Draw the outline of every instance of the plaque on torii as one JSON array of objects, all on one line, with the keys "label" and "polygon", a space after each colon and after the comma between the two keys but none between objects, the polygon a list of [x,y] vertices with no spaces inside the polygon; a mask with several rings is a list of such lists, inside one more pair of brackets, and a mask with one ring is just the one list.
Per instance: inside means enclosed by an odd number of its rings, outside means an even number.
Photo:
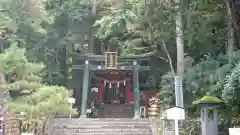
[{"label": "plaque on torii", "polygon": [[105,55],[105,68],[108,69],[117,69],[118,67],[118,62],[117,64],[118,57],[117,59],[118,55],[117,57],[117,52],[106,52]]}]

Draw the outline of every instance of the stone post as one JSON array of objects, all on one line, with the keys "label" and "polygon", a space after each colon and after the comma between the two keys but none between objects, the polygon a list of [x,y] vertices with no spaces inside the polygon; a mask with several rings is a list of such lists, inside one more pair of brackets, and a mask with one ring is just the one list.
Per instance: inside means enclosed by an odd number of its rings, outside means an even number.
[{"label": "stone post", "polygon": [[217,110],[216,106],[204,106],[203,108],[202,106],[201,113],[201,127],[202,135],[218,135],[218,119]]}]

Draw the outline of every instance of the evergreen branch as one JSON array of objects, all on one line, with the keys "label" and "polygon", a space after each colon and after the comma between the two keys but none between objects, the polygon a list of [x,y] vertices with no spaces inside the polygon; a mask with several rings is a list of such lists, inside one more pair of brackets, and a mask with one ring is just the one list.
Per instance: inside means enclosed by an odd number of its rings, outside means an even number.
[{"label": "evergreen branch", "polygon": [[172,75],[175,76],[175,72],[173,66],[172,59],[168,50],[164,41],[162,41],[163,50],[164,50],[167,55],[168,58],[168,62],[171,69]]},{"label": "evergreen branch", "polygon": [[22,81],[17,81],[13,83],[3,84],[0,85],[0,89],[3,90],[35,90],[41,87],[42,85],[42,84],[34,82],[29,82],[25,80],[20,80]]}]

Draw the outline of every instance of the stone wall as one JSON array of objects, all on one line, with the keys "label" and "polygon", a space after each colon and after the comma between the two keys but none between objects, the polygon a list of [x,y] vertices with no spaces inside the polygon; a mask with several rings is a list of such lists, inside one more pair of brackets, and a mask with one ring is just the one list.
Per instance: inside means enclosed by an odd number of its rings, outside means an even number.
[{"label": "stone wall", "polygon": [[11,115],[6,115],[5,113],[4,118],[4,129],[5,135],[20,135],[20,121],[15,117]]},{"label": "stone wall", "polygon": [[[4,118],[4,131],[5,135],[20,135],[21,133],[21,122],[23,119],[19,117],[17,117],[13,115],[5,115]],[[51,118],[47,119],[43,119],[37,122],[38,123],[36,129],[35,134],[33,135],[52,135],[53,131],[54,131],[53,126],[53,119],[49,119]]]},{"label": "stone wall", "polygon": [[[154,132],[155,130],[154,135],[174,135],[174,122],[173,120],[161,119],[162,120],[158,119],[159,120],[155,120],[151,121],[152,129]],[[179,122],[179,129],[180,135],[201,135],[201,131],[200,130],[201,124],[199,120],[182,120],[180,121]]]}]

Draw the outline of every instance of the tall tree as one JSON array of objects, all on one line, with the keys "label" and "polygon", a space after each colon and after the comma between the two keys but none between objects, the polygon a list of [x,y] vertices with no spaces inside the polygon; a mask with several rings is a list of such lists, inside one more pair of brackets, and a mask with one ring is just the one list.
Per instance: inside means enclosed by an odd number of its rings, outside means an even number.
[{"label": "tall tree", "polygon": [[226,51],[229,56],[231,57],[233,55],[234,47],[234,43],[235,45],[234,40],[234,18],[232,13],[231,6],[229,0],[225,0],[226,5],[228,13],[229,22],[228,27],[228,34],[227,45],[226,49],[227,47],[227,51]]},{"label": "tall tree", "polygon": [[177,54],[177,73],[175,79],[175,95],[176,105],[182,107],[183,107],[183,86],[182,86],[184,71],[184,44],[183,29],[182,18],[181,1],[179,0],[175,0],[177,12],[176,15],[176,36]]}]

